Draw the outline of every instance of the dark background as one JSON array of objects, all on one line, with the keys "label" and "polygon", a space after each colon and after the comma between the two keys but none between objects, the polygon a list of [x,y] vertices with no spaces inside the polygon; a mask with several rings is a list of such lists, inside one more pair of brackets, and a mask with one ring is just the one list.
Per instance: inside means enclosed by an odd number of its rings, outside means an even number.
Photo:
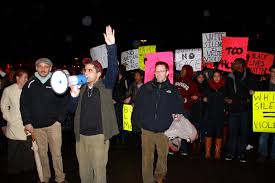
[{"label": "dark background", "polygon": [[[90,48],[104,43],[103,34],[106,25],[110,24],[116,30],[116,41],[118,46],[119,56],[121,52],[134,48],[143,44],[137,40],[145,39],[148,41],[144,45],[157,44],[157,51],[173,51],[177,49],[201,47],[202,41],[201,34],[205,32],[226,32],[228,36],[249,36],[249,50],[256,51],[261,51],[269,53],[274,53],[275,47],[275,12],[271,2],[267,2],[247,3],[239,1],[221,1],[217,2],[205,1],[156,1],[119,1],[93,0],[71,1],[14,1],[12,0],[1,4],[1,44],[2,52],[1,65],[8,63],[33,63],[37,58],[44,57],[48,57],[56,64],[70,64],[75,62],[75,58],[82,58],[90,55],[89,50]],[[84,16],[90,16],[92,21],[89,26],[85,26],[82,22]]]}]

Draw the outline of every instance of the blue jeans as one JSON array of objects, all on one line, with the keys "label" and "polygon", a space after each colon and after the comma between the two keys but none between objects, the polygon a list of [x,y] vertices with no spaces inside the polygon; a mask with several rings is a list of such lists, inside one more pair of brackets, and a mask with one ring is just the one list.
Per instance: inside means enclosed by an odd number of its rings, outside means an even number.
[{"label": "blue jeans", "polygon": [[[237,152],[237,155],[244,154],[246,151],[247,142],[248,130],[248,113],[246,110],[245,112],[235,113],[230,113],[229,116],[229,120],[228,124],[229,128],[228,150],[228,154],[235,155],[237,147],[240,147],[239,152]],[[238,140],[239,138],[239,142]]]},{"label": "blue jeans", "polygon": [[259,140],[259,147],[258,151],[261,155],[266,156],[268,156],[268,142],[270,135],[272,138],[272,146],[271,153],[270,155],[272,159],[275,159],[275,134],[273,133],[261,133]]}]

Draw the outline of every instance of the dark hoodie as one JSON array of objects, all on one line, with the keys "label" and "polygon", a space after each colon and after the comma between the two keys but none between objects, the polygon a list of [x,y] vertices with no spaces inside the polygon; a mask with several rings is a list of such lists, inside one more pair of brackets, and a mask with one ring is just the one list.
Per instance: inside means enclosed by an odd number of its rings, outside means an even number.
[{"label": "dark hoodie", "polygon": [[185,67],[186,71],[186,75],[183,77],[180,76],[177,80],[176,78],[175,85],[176,87],[179,91],[184,100],[183,106],[184,110],[191,110],[192,106],[193,101],[194,102],[191,98],[191,96],[196,95],[198,95],[198,90],[197,86],[192,79],[193,73],[193,68],[189,65],[185,65],[181,68],[184,69]]}]

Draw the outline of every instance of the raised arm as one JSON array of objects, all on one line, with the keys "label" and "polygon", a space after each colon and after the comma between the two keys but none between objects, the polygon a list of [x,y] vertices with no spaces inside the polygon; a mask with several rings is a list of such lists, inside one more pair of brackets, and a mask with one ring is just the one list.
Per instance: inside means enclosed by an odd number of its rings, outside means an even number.
[{"label": "raised arm", "polygon": [[116,79],[118,72],[118,66],[117,53],[117,49],[115,43],[115,31],[110,27],[112,26],[107,26],[106,29],[106,33],[103,34],[107,45],[108,64],[108,67],[106,75],[104,81],[103,79],[103,84],[104,82],[106,88],[110,88],[111,90],[114,86],[116,81]]}]

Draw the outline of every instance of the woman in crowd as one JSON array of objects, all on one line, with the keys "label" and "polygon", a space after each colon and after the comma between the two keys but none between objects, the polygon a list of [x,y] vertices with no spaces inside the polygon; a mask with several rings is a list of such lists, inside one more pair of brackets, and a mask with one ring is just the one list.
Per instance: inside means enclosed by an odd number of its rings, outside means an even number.
[{"label": "woman in crowd", "polygon": [[215,137],[215,154],[214,158],[216,159],[220,159],[222,142],[223,131],[224,123],[224,112],[225,106],[224,102],[225,96],[225,81],[220,71],[216,70],[213,74],[212,78],[209,80],[208,84],[209,86],[207,90],[206,95],[203,99],[203,101],[207,103],[204,120],[205,124],[205,158],[210,160],[211,156],[211,152],[212,138]]},{"label": "woman in crowd", "polygon": [[25,134],[24,128],[20,111],[20,98],[23,86],[27,82],[28,78],[28,74],[24,69],[16,71],[14,76],[16,82],[9,86],[4,89],[1,99],[1,110],[3,114],[3,118],[7,121],[7,125],[5,130],[5,134],[8,139],[8,174],[15,174],[31,170],[33,166],[34,159],[32,155],[33,153],[31,149],[31,140],[26,139],[32,139]]}]

